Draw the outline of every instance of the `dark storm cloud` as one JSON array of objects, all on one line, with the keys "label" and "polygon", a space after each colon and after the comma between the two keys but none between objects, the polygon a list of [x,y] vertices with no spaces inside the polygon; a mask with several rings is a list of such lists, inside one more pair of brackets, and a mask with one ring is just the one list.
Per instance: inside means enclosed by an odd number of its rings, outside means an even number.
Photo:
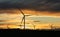
[{"label": "dark storm cloud", "polygon": [[17,8],[26,9],[30,9],[42,11],[60,11],[60,0],[0,0],[0,7],[1,9],[5,9],[8,8],[6,9],[11,8]]}]

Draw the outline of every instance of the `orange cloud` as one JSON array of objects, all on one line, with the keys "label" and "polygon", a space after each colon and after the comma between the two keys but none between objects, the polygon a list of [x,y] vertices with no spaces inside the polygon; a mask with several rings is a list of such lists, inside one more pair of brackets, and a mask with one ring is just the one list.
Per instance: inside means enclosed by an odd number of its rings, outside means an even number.
[{"label": "orange cloud", "polygon": [[[46,16],[44,15],[49,16],[60,16],[60,12],[56,12],[48,11],[39,11],[26,9],[20,9],[24,12],[22,13],[33,15],[42,15]],[[20,10],[16,9],[8,9],[4,10],[0,10],[0,14],[3,13],[15,14],[21,14]]]},{"label": "orange cloud", "polygon": [[53,12],[45,11],[41,11],[29,10],[23,9],[25,10],[22,10],[24,13],[34,15],[39,15],[50,16],[60,16],[60,12]]}]

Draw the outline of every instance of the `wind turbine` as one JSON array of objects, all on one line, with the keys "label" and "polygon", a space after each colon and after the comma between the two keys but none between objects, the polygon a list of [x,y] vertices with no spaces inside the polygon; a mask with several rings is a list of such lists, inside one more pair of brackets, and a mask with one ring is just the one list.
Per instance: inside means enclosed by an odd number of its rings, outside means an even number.
[{"label": "wind turbine", "polygon": [[[35,30],[36,26],[36,25],[32,24]],[[34,23],[39,22],[41,22],[36,20],[32,22],[36,22]]]},{"label": "wind turbine", "polygon": [[34,28],[34,31],[36,26],[36,25],[32,24]]},{"label": "wind turbine", "polygon": [[21,25],[23,21],[24,26],[24,30],[25,30],[25,26],[26,22],[25,24],[26,20],[25,22],[26,18],[24,17],[29,16],[31,15],[25,15],[23,11],[19,8],[18,9],[21,13],[23,16],[21,23]]},{"label": "wind turbine", "polygon": [[52,30],[53,28],[54,30],[53,24],[49,24]]},{"label": "wind turbine", "polygon": [[24,31],[25,29],[25,15],[22,10],[18,8],[18,10],[22,13],[23,17],[21,23],[24,22]]}]

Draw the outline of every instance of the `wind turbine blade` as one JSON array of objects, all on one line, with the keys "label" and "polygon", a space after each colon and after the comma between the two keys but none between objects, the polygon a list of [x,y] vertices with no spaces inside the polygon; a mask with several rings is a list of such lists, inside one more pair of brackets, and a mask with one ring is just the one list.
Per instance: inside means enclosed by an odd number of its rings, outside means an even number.
[{"label": "wind turbine blade", "polygon": [[24,16],[24,14],[20,8],[19,11],[23,14]]},{"label": "wind turbine blade", "polygon": [[21,25],[24,19],[24,16],[21,21]]}]

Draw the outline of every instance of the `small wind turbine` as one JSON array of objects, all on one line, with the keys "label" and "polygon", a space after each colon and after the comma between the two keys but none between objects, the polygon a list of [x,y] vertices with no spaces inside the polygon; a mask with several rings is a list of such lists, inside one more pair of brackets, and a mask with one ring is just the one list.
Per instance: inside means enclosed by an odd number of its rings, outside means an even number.
[{"label": "small wind turbine", "polygon": [[52,30],[53,28],[54,30],[53,24],[49,24]]},{"label": "small wind turbine", "polygon": [[[37,20],[34,20],[36,21],[32,21],[36,23],[37,22],[41,22]],[[36,25],[32,24],[35,30],[36,26]]]},{"label": "small wind turbine", "polygon": [[7,26],[7,29],[11,29],[9,28],[9,24],[5,25]]},{"label": "small wind turbine", "polygon": [[33,25],[33,29],[35,30],[36,26],[33,22],[30,23]]},{"label": "small wind turbine", "polygon": [[36,26],[36,25],[32,24],[34,28],[34,31]]}]

